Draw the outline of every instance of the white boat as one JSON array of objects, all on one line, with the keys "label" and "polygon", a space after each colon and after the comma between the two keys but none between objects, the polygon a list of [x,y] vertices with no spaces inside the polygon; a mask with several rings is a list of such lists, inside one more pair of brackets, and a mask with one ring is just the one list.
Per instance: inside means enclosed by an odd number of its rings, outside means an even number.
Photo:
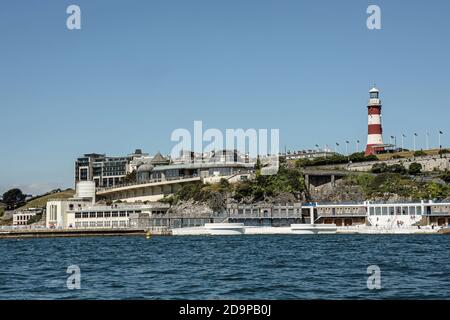
[{"label": "white boat", "polygon": [[241,235],[245,233],[245,228],[243,223],[206,223],[204,227],[210,235]]},{"label": "white boat", "polygon": [[291,233],[294,234],[336,234],[337,232],[337,226],[334,224],[292,224],[291,227]]}]

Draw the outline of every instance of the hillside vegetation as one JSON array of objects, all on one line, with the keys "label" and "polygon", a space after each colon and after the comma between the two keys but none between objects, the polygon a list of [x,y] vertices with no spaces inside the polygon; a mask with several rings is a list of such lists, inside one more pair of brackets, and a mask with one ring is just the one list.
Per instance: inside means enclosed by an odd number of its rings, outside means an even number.
[{"label": "hillside vegetation", "polygon": [[225,207],[227,200],[237,202],[256,202],[261,201],[284,202],[290,202],[298,200],[305,199],[306,193],[306,189],[302,172],[297,168],[289,168],[283,165],[276,175],[266,176],[260,175],[257,169],[257,176],[255,180],[244,181],[234,184],[230,184],[227,180],[223,179],[217,184],[192,184],[183,186],[178,192],[171,196],[165,198],[161,201],[174,205],[180,202],[192,200],[199,203],[207,203],[209,207],[216,211],[218,211]]},{"label": "hillside vegetation", "polygon": [[4,215],[5,207],[1,202],[0,204],[0,217],[2,217]]},{"label": "hillside vegetation", "polygon": [[362,190],[365,198],[369,200],[374,199],[381,199],[388,200],[392,198],[398,198],[414,200],[440,200],[450,197],[450,186],[432,181],[433,182],[423,182],[410,176],[398,173],[387,172],[376,175],[366,174],[349,176],[345,180],[345,185],[350,186],[359,186]]},{"label": "hillside vegetation", "polygon": [[304,168],[287,163],[282,163],[277,175],[265,176],[260,175],[257,169],[256,180],[246,181],[232,184],[223,179],[219,184],[194,184],[186,185],[173,195],[165,198],[161,201],[174,205],[190,202],[205,204],[215,211],[219,211],[225,207],[227,202],[236,203],[251,203],[258,202],[281,203],[300,201],[334,201],[338,202],[346,201],[381,200],[440,200],[450,197],[450,172],[421,173],[422,167],[419,163],[413,163],[407,170],[401,163],[389,166],[385,164],[377,164],[373,166],[371,173],[353,173],[342,180],[334,187],[328,185],[313,191],[306,188],[303,173]]},{"label": "hillside vegetation", "polygon": [[36,208],[45,208],[47,201],[51,200],[52,199],[67,199],[73,197],[75,193],[75,191],[71,189],[69,189],[62,191],[49,194],[33,199],[29,201],[23,206],[18,209],[19,210],[23,209]]}]

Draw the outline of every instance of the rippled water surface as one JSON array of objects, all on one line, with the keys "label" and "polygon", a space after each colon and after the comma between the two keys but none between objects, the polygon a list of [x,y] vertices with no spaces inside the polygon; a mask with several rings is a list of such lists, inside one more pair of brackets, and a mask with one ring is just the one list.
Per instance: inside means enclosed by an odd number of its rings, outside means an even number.
[{"label": "rippled water surface", "polygon": [[[0,239],[0,299],[351,299],[448,299],[450,295],[450,236],[429,235],[411,236],[396,236],[326,235],[320,236],[253,236],[231,237],[155,237],[149,240],[142,237],[66,238],[50,239]],[[66,284],[68,276],[66,272],[69,265],[78,265],[81,271],[81,290],[68,290]],[[368,265],[378,265],[381,270],[381,290],[373,291],[367,289]]]}]

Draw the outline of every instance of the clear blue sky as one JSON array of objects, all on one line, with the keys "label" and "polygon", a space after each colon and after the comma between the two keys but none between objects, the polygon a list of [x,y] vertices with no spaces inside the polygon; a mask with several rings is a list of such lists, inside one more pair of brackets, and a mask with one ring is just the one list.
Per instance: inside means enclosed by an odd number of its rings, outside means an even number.
[{"label": "clear blue sky", "polygon": [[[117,155],[127,154],[138,147],[148,152],[169,152],[174,145],[169,136],[175,128],[192,128],[194,120],[203,120],[205,128],[280,128],[281,146],[291,149],[314,148],[315,143],[322,145],[359,139],[366,141],[368,91],[374,81],[382,92],[385,140],[391,135],[408,134],[405,147],[412,147],[412,133],[419,132],[418,147],[425,147],[425,132],[431,132],[431,145],[437,145],[437,130],[446,130],[445,145],[450,141],[450,40],[450,1],[301,1],[231,0],[117,1],[107,0],[37,1],[9,0],[0,3],[0,193],[15,185],[27,192],[36,193],[55,187],[72,187],[74,159],[83,153],[96,152]],[[80,5],[82,13],[82,30],[70,31],[66,29],[66,7],[71,4]],[[382,30],[368,30],[366,9],[369,4],[378,4],[382,11]]]}]

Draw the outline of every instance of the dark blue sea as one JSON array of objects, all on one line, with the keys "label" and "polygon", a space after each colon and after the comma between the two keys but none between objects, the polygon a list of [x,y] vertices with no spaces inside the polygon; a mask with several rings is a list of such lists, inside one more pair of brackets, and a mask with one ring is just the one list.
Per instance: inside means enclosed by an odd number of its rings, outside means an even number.
[{"label": "dark blue sea", "polygon": [[[367,235],[324,235],[320,236],[253,236],[231,237],[154,237],[148,240],[143,237],[111,237],[36,239],[0,239],[0,299],[450,299],[450,236],[430,235],[391,235],[387,236]],[[80,289],[68,290],[67,285],[67,268],[74,265],[80,268]],[[379,266],[381,289],[369,290],[367,268],[372,265]]]}]

